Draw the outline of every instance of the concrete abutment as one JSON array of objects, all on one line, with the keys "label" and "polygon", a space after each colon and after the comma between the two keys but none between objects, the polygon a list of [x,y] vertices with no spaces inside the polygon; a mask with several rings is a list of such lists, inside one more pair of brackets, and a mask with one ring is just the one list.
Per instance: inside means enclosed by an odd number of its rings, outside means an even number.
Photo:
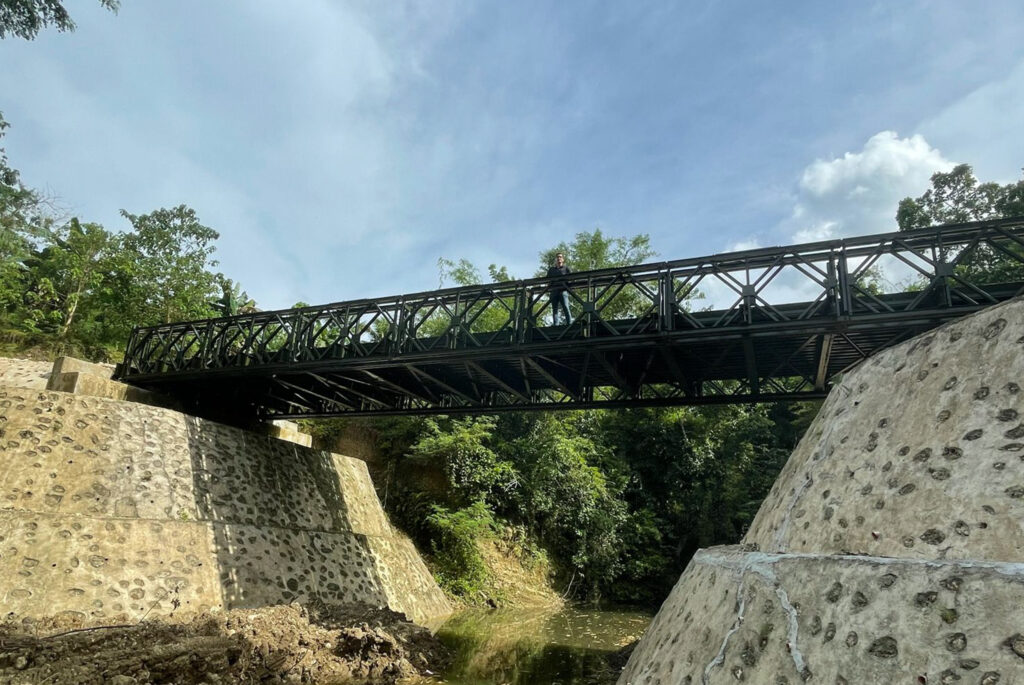
[{"label": "concrete abutment", "polygon": [[633,654],[619,681],[620,685],[722,683],[964,683],[988,685],[1024,682],[1024,497],[1024,300],[1019,298],[941,327],[881,353],[846,375],[832,391],[809,430],[788,461],[740,546],[703,549],[694,557]]},{"label": "concrete abutment", "polygon": [[361,602],[401,611],[416,622],[429,622],[450,613],[450,607],[410,541],[392,528],[383,514],[364,462],[295,443],[309,438],[284,425],[267,430],[279,437],[235,428],[138,401],[162,402],[160,398],[136,397],[89,365],[62,362],[51,378],[40,364],[0,360],[0,592],[6,617],[33,617],[74,611],[94,618],[160,616],[184,610],[227,609],[316,600],[331,603]]}]

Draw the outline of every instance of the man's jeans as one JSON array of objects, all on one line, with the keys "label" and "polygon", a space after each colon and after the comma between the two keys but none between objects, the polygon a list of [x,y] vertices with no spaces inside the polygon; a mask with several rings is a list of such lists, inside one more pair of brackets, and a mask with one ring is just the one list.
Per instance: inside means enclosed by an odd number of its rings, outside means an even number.
[{"label": "man's jeans", "polygon": [[552,309],[552,315],[553,325],[560,325],[560,309],[564,316],[567,324],[571,324],[573,321],[569,308],[569,296],[567,290],[560,293],[552,293],[550,297],[550,301]]}]

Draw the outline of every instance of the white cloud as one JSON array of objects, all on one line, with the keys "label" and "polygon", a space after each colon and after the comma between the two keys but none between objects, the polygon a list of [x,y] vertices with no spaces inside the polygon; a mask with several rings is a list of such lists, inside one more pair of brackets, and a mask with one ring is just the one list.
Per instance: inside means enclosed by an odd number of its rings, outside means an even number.
[{"label": "white cloud", "polygon": [[894,131],[882,131],[871,137],[860,151],[846,153],[840,157],[812,162],[802,174],[792,215],[780,225],[780,230],[797,243],[855,235],[886,232],[896,229],[895,214],[898,203],[904,197],[918,195],[926,189],[933,172],[950,169],[954,164],[948,160],[921,135],[901,138]]},{"label": "white cloud", "polygon": [[728,252],[752,250],[759,248],[761,245],[759,241],[755,236],[747,239],[740,240],[730,244],[726,251]]},{"label": "white cloud", "polygon": [[[909,196],[918,196],[928,187],[931,175],[937,171],[950,169],[954,164],[920,134],[901,138],[895,131],[880,131],[867,140],[861,149],[828,159],[818,159],[807,166],[801,175],[790,216],[776,227],[775,233],[784,244],[807,243],[865,234],[896,231],[895,213],[900,199]],[[765,293],[772,302],[805,301],[816,296],[821,287],[797,269],[786,269],[775,277]],[[887,256],[877,263],[880,275],[887,283],[894,284],[913,275],[906,266]],[[733,294],[715,292],[719,300]]]}]

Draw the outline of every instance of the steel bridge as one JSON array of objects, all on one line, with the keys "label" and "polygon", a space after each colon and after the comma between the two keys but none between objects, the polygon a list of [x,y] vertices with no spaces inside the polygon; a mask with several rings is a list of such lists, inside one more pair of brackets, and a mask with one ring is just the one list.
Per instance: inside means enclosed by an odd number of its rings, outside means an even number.
[{"label": "steel bridge", "polygon": [[[265,419],[362,415],[490,412],[506,410],[682,405],[823,398],[835,378],[875,352],[946,322],[1024,293],[1024,218],[939,226],[910,232],[883,234],[577,273],[562,279],[529,279],[134,329],[116,378],[173,396],[198,413],[247,415]],[[574,320],[566,325],[549,325],[552,287],[568,290]]]}]

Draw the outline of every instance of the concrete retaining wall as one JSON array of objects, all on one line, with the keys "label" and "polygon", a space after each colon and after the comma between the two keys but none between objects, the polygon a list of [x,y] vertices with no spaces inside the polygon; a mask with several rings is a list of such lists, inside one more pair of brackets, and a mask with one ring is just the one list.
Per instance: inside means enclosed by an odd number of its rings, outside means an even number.
[{"label": "concrete retaining wall", "polygon": [[410,542],[391,528],[383,513],[363,462],[160,408],[115,400],[4,385],[0,387],[0,591],[6,616],[38,616],[72,610],[99,617],[124,614],[133,619],[186,609],[233,608],[318,599],[328,602],[360,601],[389,607],[422,622],[450,613],[450,607]]},{"label": "concrete retaining wall", "polygon": [[37,389],[45,389],[51,374],[53,363],[49,362],[15,359],[0,357],[0,386],[6,386]]},{"label": "concrete retaining wall", "polygon": [[704,549],[694,557],[632,656],[619,683],[798,683],[810,680],[827,683],[1024,683],[1024,458],[1024,300],[1019,299],[986,310],[885,351],[847,375],[832,392],[775,483],[740,547]]}]

